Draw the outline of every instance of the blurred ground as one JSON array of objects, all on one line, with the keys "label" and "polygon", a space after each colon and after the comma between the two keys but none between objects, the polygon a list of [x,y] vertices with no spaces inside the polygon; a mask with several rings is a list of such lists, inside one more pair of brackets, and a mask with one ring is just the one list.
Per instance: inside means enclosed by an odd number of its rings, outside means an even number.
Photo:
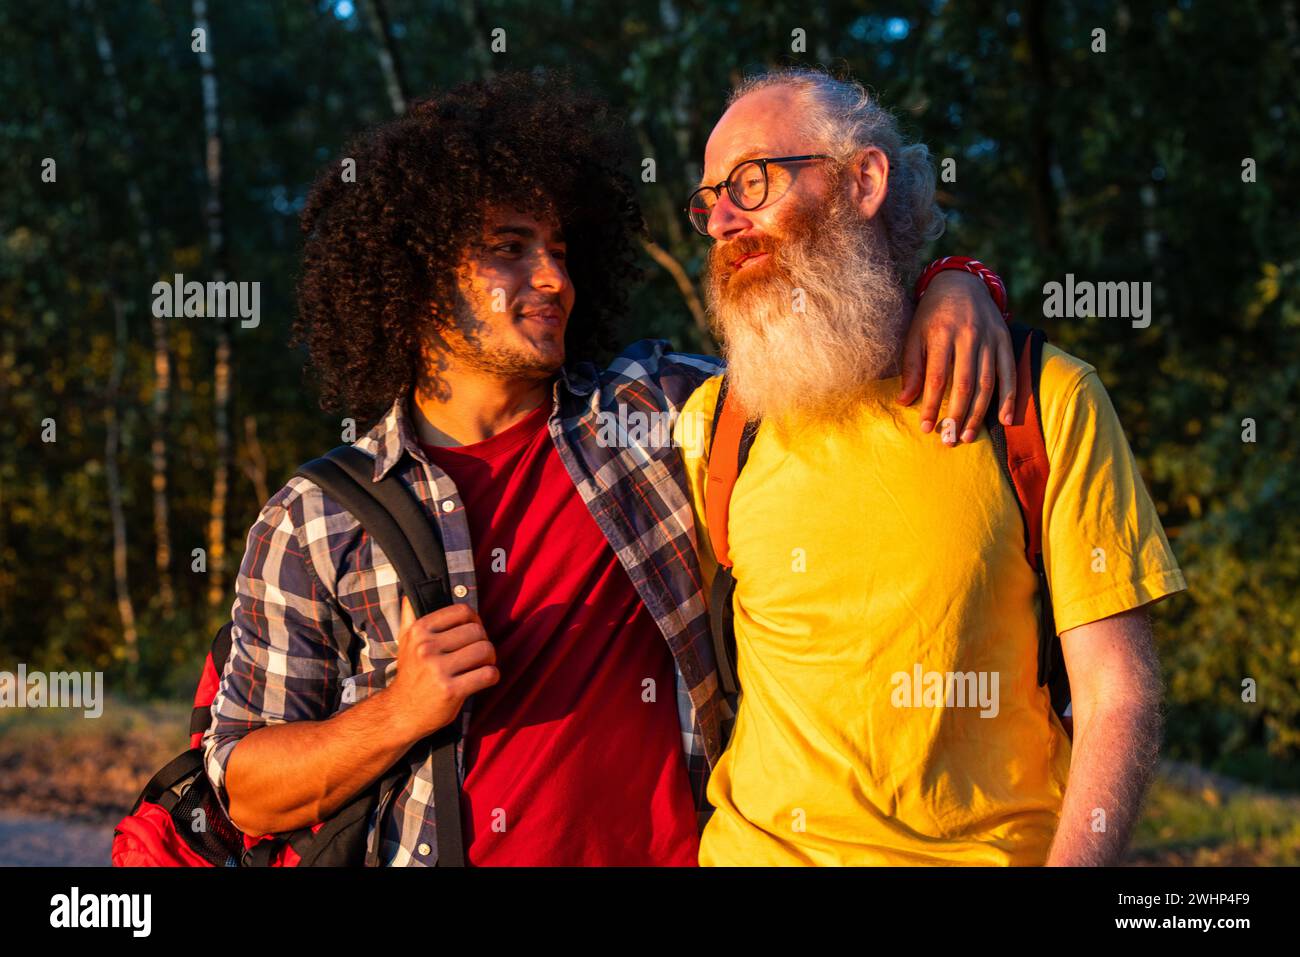
[{"label": "blurred ground", "polygon": [[0,811],[14,811],[89,823],[114,823],[130,809],[144,784],[164,764],[188,747],[189,706],[170,703],[135,704],[109,697],[99,718],[86,719],[79,710],[33,709],[0,710]]},{"label": "blurred ground", "polygon": [[1268,791],[1185,764],[1165,761],[1147,800],[1129,856],[1130,863],[1141,865],[1241,866],[1294,866],[1300,863],[1300,794]]},{"label": "blurred ground", "polygon": [[[55,710],[0,710],[0,866],[60,865],[108,865],[113,826],[128,812],[151,774],[188,746],[189,707],[183,703],[131,703],[109,698],[100,719],[86,720],[79,712]],[[1300,794],[1270,792],[1184,764],[1165,762],[1150,795],[1127,862],[1134,866],[1300,865]]]},{"label": "blurred ground", "polygon": [[58,819],[39,818],[0,811],[0,866],[105,866],[109,865],[113,831],[113,824],[93,825]]},{"label": "blurred ground", "polygon": [[182,703],[129,703],[109,697],[99,718],[89,720],[75,710],[0,710],[0,866],[62,865],[108,866],[114,825],[130,810],[143,786],[158,769],[186,748],[190,707]]}]

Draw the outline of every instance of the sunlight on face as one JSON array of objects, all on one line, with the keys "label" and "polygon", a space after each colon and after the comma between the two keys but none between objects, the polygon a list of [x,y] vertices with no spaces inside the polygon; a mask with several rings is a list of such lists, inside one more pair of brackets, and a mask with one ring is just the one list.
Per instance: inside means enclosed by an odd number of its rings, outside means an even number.
[{"label": "sunlight on face", "polygon": [[[768,167],[768,199],[757,209],[743,210],[724,192],[710,213],[708,231],[719,246],[737,242],[749,247],[729,259],[738,275],[749,269],[760,273],[769,259],[764,251],[783,238],[788,217],[796,209],[824,198],[828,183],[821,162]],[[715,184],[731,174],[738,163],[750,158],[801,155],[819,152],[789,119],[796,108],[792,93],[785,88],[775,87],[749,93],[730,106],[715,126],[706,145],[703,183]]]},{"label": "sunlight on face", "polygon": [[462,301],[453,328],[444,335],[452,355],[466,366],[506,378],[545,378],[557,372],[565,358],[564,334],[576,297],[566,266],[566,244],[556,219],[540,218],[511,209],[498,209],[488,213],[481,242],[465,254],[457,276]]}]

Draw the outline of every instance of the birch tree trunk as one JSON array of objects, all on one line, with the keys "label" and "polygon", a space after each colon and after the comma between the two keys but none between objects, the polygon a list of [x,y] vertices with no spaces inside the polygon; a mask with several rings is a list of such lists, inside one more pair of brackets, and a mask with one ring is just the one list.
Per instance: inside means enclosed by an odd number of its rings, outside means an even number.
[{"label": "birch tree trunk", "polygon": [[[122,648],[128,687],[133,689],[138,679],[140,654],[137,621],[129,583],[129,552],[120,461],[122,433],[119,403],[125,371],[129,336],[125,302],[114,281],[106,291],[111,304],[113,320],[113,341],[109,380],[102,398],[105,426],[104,465],[112,538],[112,567],[115,601],[122,631]],[[102,66],[104,62],[106,36],[101,29],[93,4],[88,4],[88,10],[94,23],[96,44]],[[92,209],[90,219],[97,222],[98,218]],[[106,52],[111,69],[111,49]],[[74,1],[74,14],[81,14]],[[115,71],[109,74],[110,83],[115,75]]]},{"label": "birch tree trunk", "polygon": [[128,550],[119,461],[120,427],[118,400],[124,372],[127,343],[127,330],[124,305],[120,297],[113,295],[114,345],[110,378],[105,404],[106,435],[105,444],[105,469],[113,534],[113,566],[116,601],[122,628],[128,683],[134,685],[138,674],[139,656],[138,637],[135,614],[130,592],[128,574]]},{"label": "birch tree trunk", "polygon": [[256,497],[259,502],[265,503],[270,497],[267,459],[258,435],[256,416],[249,414],[244,417],[244,428],[245,432],[244,451],[240,464],[245,474],[254,487]]},{"label": "birch tree trunk", "polygon": [[[167,473],[167,430],[170,393],[170,352],[166,319],[151,315],[153,346],[153,392],[151,402],[151,454],[153,523],[159,604],[165,617],[171,618],[175,608],[171,566],[171,544]],[[98,55],[108,90],[117,127],[122,139],[124,152],[128,158],[136,154],[135,143],[128,127],[124,95],[117,71],[111,42],[94,0],[84,0],[93,20]],[[136,177],[128,173],[125,184],[127,197],[137,231],[138,251],[149,276],[157,275],[157,267],[153,257],[152,230]]]},{"label": "birch tree trunk", "polygon": [[[705,343],[714,341],[697,285],[674,252],[687,247],[681,224],[681,214],[674,206],[668,191],[660,186],[652,192],[668,232],[668,244],[663,246],[648,238],[642,238],[642,248],[672,278]],[[669,109],[663,114],[677,152],[672,165],[681,169],[684,159],[690,156],[690,90],[685,82],[677,84]],[[660,0],[659,9],[662,30],[666,36],[678,36],[683,28],[682,16],[672,0]],[[656,156],[656,151],[644,125],[637,129],[638,141],[646,158]],[[667,167],[670,160],[660,157],[665,160],[658,165]]]},{"label": "birch tree trunk", "polygon": [[[214,434],[216,453],[207,535],[208,603],[215,608],[225,595],[225,557],[226,517],[231,459],[231,442],[229,418],[232,345],[229,316],[206,317],[216,328],[216,348],[214,370]],[[205,164],[208,188],[205,210],[210,259],[213,264],[212,282],[226,282],[226,258],[221,197],[222,147],[218,94],[206,0],[193,0],[194,28],[202,31],[203,45],[198,55],[202,74],[202,90],[206,146]]]},{"label": "birch tree trunk", "polygon": [[472,59],[477,67],[477,75],[481,78],[491,76],[493,72],[493,55],[488,44],[481,9],[477,0],[458,0],[462,19],[470,35]]},{"label": "birch tree trunk", "polygon": [[409,96],[394,42],[390,31],[389,20],[384,0],[362,0],[362,7],[374,38],[376,51],[384,78],[387,91],[394,114],[399,116],[404,113]]}]

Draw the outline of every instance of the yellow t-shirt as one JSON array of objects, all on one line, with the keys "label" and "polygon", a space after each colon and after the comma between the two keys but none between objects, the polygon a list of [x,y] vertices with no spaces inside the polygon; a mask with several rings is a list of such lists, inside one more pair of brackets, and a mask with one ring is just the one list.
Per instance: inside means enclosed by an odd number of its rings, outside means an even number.
[{"label": "yellow t-shirt", "polygon": [[[976,442],[951,448],[919,430],[919,406],[898,407],[899,378],[878,381],[855,421],[782,440],[775,428],[761,428],[730,500],[729,541],[737,583],[734,606],[741,699],[732,738],[711,777],[706,794],[716,809],[700,841],[701,865],[898,864],[1030,865],[1044,863],[1056,830],[1070,763],[1070,742],[1036,678],[1038,588],[1026,560],[1019,509],[983,428]],[[1041,412],[1051,469],[1044,507],[1044,556],[1058,632],[1114,615],[1186,587],[1108,397],[1092,367],[1048,344],[1042,353]],[[690,480],[706,584],[715,570],[701,498],[707,469],[707,436],[721,379],[704,383],[687,403],[675,429]]]}]

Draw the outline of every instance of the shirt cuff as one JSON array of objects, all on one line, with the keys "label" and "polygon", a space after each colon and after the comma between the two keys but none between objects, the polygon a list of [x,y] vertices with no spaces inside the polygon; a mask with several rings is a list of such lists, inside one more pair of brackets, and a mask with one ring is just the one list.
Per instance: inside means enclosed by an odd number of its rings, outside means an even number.
[{"label": "shirt cuff", "polygon": [[1053,609],[1056,628],[1058,634],[1073,628],[1140,607],[1187,588],[1181,569],[1174,567],[1155,571],[1134,582],[1125,582],[1098,594],[1083,597]]}]

